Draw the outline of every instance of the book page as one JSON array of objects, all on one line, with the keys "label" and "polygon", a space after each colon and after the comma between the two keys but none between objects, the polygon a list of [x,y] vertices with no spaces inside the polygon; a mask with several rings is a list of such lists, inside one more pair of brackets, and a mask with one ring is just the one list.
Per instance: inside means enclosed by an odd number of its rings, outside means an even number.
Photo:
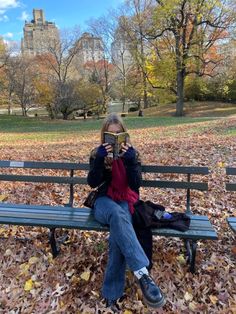
[{"label": "book page", "polygon": [[116,134],[114,133],[108,132],[104,132],[104,143],[109,143],[110,145],[114,145],[116,141]]}]

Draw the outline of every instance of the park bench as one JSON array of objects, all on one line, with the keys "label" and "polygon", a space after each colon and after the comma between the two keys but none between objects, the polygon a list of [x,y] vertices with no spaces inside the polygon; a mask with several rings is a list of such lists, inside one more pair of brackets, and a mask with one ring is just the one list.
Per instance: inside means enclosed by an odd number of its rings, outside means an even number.
[{"label": "park bench", "polygon": [[[0,181],[10,181],[14,182],[18,181],[36,183],[50,183],[65,184],[69,185],[69,202],[64,206],[35,205],[25,204],[20,204],[0,203],[0,224],[9,225],[36,226],[46,227],[50,229],[49,238],[53,256],[56,257],[59,252],[58,243],[55,236],[55,229],[60,228],[101,231],[110,231],[106,226],[102,225],[94,219],[90,209],[73,207],[75,185],[87,185],[86,173],[89,169],[89,164],[79,163],[45,162],[25,161],[0,161],[0,167],[3,171],[0,175]],[[208,167],[202,167],[166,166],[142,165],[142,171],[143,175],[150,178],[142,180],[142,186],[146,188],[155,188],[182,189],[186,190],[186,197],[184,196],[184,201],[186,201],[186,214],[191,217],[191,221],[189,230],[185,232],[178,231],[173,229],[151,229],[154,235],[169,237],[177,237],[183,239],[186,248],[187,260],[190,265],[190,271],[194,273],[195,267],[195,260],[198,240],[217,240],[217,235],[207,216],[199,215],[193,215],[190,208],[190,191],[194,189],[204,191],[208,190],[208,183],[191,181],[192,175],[208,176]],[[52,175],[40,175],[36,174],[22,175],[22,169],[33,169],[34,172],[38,169],[49,171]],[[180,180],[163,180],[159,177],[168,174]],[[63,175],[55,175],[56,170],[63,170]],[[183,182],[183,176],[187,178]],[[11,173],[19,171],[20,168],[20,173]],[[11,168],[6,170],[2,168]],[[78,171],[79,175],[75,175]],[[67,174],[64,173],[66,169]],[[178,177],[181,175],[182,179]]]},{"label": "park bench", "polygon": [[[234,217],[229,217],[228,216],[227,221],[231,229],[236,233],[236,216]],[[226,175],[231,176],[235,175],[236,177],[236,168],[230,167],[226,167]],[[226,190],[229,191],[236,191],[236,183],[226,183]]]}]

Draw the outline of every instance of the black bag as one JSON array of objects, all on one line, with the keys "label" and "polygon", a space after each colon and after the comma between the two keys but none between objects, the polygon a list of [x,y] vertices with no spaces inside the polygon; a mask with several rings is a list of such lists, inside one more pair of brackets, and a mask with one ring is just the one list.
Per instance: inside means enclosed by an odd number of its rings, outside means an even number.
[{"label": "black bag", "polygon": [[181,231],[186,231],[189,229],[190,221],[190,217],[183,213],[173,212],[171,214],[171,218],[165,219],[162,214],[165,212],[165,207],[161,205],[153,203],[150,201],[145,201],[140,200],[134,204],[135,211],[133,215],[133,222],[134,226],[141,228],[170,228],[175,229]]},{"label": "black bag", "polygon": [[96,199],[98,195],[98,190],[94,190],[90,192],[85,200],[83,204],[85,205],[83,206],[93,209]]},{"label": "black bag", "polygon": [[165,207],[161,205],[157,204],[155,204],[149,201],[145,201],[139,200],[134,205],[135,210],[133,216],[133,222],[134,226],[141,228],[147,228],[152,226],[154,215],[155,210],[158,211],[164,212],[165,211]]},{"label": "black bag", "polygon": [[105,182],[106,181],[102,182],[95,190],[93,190],[90,192],[89,193],[83,204],[86,207],[93,209],[94,207],[95,202],[98,196],[98,190]]}]

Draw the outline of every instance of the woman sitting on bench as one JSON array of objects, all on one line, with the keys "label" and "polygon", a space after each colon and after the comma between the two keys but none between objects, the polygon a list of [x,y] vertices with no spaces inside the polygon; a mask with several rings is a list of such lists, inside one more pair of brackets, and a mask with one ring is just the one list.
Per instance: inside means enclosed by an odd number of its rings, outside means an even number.
[{"label": "woman sitting on bench", "polygon": [[116,300],[123,296],[125,281],[126,263],[137,278],[142,291],[145,303],[152,307],[161,307],[164,303],[164,297],[159,287],[155,284],[148,271],[149,260],[142,247],[138,239],[132,224],[132,214],[134,210],[133,204],[139,199],[139,189],[141,182],[141,164],[139,160],[137,151],[133,148],[129,140],[121,145],[121,150],[118,158],[114,158],[112,145],[108,143],[104,143],[104,132],[118,133],[127,132],[120,117],[115,114],[110,114],[105,120],[101,132],[101,145],[93,150],[90,157],[90,170],[88,174],[88,183],[93,188],[98,187],[99,193],[94,206],[94,215],[96,220],[103,224],[109,225],[110,230],[109,241],[109,256],[102,290],[102,294],[106,301],[106,306],[111,308],[114,311],[118,310]]}]

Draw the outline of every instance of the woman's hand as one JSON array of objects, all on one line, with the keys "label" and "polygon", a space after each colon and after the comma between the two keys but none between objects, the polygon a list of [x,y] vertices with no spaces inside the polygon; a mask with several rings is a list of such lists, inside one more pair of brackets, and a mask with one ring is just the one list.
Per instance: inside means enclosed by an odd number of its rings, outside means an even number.
[{"label": "woman's hand", "polygon": [[112,153],[113,149],[111,145],[107,143],[104,143],[98,147],[97,152],[98,153],[96,153],[98,157],[105,157],[110,153]]},{"label": "woman's hand", "polygon": [[124,157],[126,159],[134,159],[135,157],[135,150],[130,143],[123,144],[122,142],[121,149],[122,153],[123,153],[122,157]]}]

